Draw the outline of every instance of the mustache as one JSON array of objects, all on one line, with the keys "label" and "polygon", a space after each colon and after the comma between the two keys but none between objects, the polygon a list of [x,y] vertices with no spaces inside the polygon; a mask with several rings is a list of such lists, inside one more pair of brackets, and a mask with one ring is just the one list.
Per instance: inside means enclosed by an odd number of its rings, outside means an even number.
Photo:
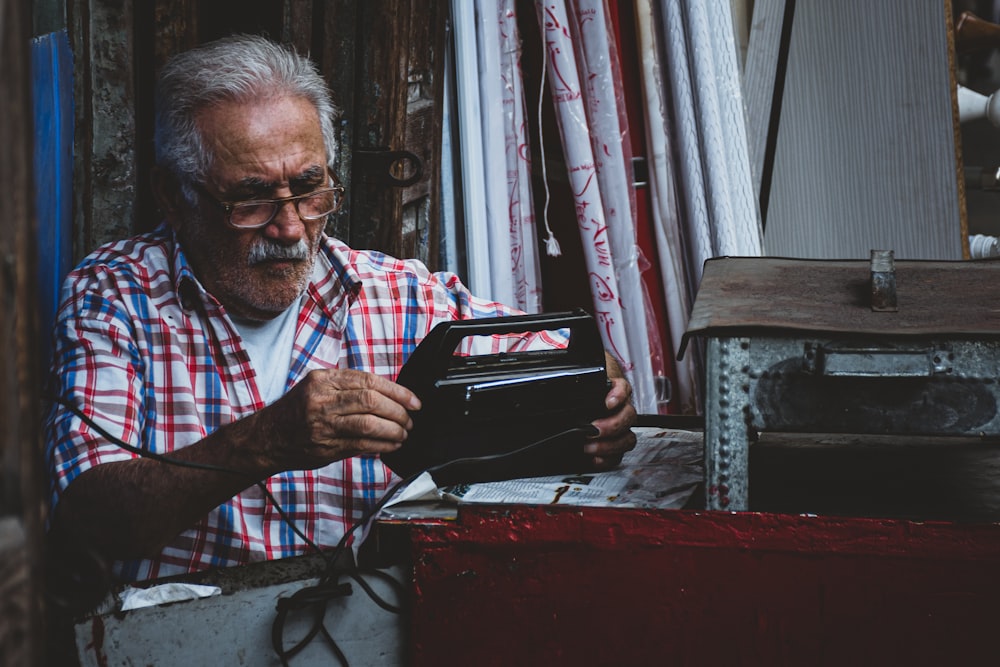
[{"label": "mustache", "polygon": [[288,246],[271,240],[258,238],[252,243],[248,255],[247,262],[250,267],[266,261],[277,260],[307,260],[310,256],[310,247],[302,238],[295,244]]}]

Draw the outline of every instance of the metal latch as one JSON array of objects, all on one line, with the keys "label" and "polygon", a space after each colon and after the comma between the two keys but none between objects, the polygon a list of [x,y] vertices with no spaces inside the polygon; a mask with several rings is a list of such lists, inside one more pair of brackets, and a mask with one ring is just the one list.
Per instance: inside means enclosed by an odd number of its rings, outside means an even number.
[{"label": "metal latch", "polygon": [[930,377],[937,374],[946,374],[952,372],[954,355],[951,351],[931,348],[902,349],[874,346],[856,346],[830,347],[806,342],[804,354],[804,367],[807,372],[830,377],[882,377],[903,378]]},{"label": "metal latch", "polygon": [[894,312],[898,311],[897,300],[897,289],[893,250],[871,250],[870,269],[871,291],[871,310],[875,312]]},{"label": "metal latch", "polygon": [[[423,163],[417,155],[409,151],[401,150],[391,150],[384,147],[372,149],[357,149],[353,151],[353,158],[359,162],[366,174],[385,185],[393,187],[407,187],[419,181],[423,175]],[[407,173],[408,170],[411,175],[401,178],[394,173]]]}]

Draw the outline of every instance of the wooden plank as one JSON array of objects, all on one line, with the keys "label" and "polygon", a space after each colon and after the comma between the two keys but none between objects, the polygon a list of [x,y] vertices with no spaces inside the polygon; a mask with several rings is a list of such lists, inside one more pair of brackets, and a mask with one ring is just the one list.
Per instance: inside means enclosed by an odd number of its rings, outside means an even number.
[{"label": "wooden plank", "polygon": [[39,466],[38,399],[38,348],[36,246],[33,205],[31,137],[32,129],[28,62],[30,23],[25,4],[14,0],[0,0],[0,119],[0,186],[5,194],[0,199],[0,293],[0,350],[0,423],[4,425],[0,448],[0,665],[42,665],[41,583],[40,578],[42,509]]},{"label": "wooden plank", "polygon": [[152,34],[140,37],[139,43],[150,42],[153,46],[152,76],[142,78],[155,83],[156,77],[168,59],[173,55],[196,46],[199,24],[196,0],[156,0],[152,3]]},{"label": "wooden plank", "polygon": [[136,223],[132,232],[150,231],[162,221],[154,201],[149,174],[154,163],[154,99],[156,78],[168,58],[197,44],[199,19],[196,0],[156,0],[152,2],[138,3],[135,8],[134,68],[137,74],[135,81],[134,153],[137,193],[134,206]]},{"label": "wooden plank", "polygon": [[439,263],[440,219],[440,189],[439,185],[442,142],[443,65],[446,33],[445,4],[441,2],[429,3],[411,3],[410,8],[415,14],[411,21],[410,49],[408,63],[407,119],[404,148],[419,156],[423,164],[423,177],[402,192],[404,217],[412,217],[414,221],[412,235],[407,242],[409,256],[417,257],[433,268],[437,268]]},{"label": "wooden plank", "polygon": [[[381,0],[364,5],[358,16],[358,37],[360,57],[358,67],[353,183],[353,220],[350,241],[355,247],[377,249],[399,257],[418,257],[434,268],[438,262],[438,191],[440,156],[442,75],[445,5],[441,2],[415,2],[411,0]],[[386,174],[402,180],[414,172],[401,161],[388,166],[365,153],[384,149],[410,151],[419,158],[424,173],[415,184],[397,187],[386,183]]]},{"label": "wooden plank", "polygon": [[285,0],[282,4],[282,22],[281,41],[292,46],[300,53],[310,55],[312,42],[314,11],[311,3],[292,0]]},{"label": "wooden plank", "polygon": [[766,143],[770,118],[785,2],[795,0],[758,0],[754,3],[752,20],[744,71],[744,96],[747,113],[748,139],[751,169],[754,183],[759,199]]},{"label": "wooden plank", "polygon": [[29,658],[32,650],[31,635],[34,631],[27,621],[32,611],[32,596],[37,594],[32,586],[28,554],[29,550],[20,521],[16,516],[0,517],[0,665],[26,665],[37,664]]},{"label": "wooden plank", "polygon": [[313,46],[313,57],[330,86],[341,113],[340,121],[337,126],[339,155],[335,169],[336,175],[346,189],[346,202],[342,209],[327,226],[327,234],[347,242],[351,237],[351,221],[353,210],[352,163],[354,138],[356,133],[356,125],[354,121],[355,41],[358,3],[353,0],[317,0],[317,20],[322,26],[322,39]]},{"label": "wooden plank", "polygon": [[136,79],[133,56],[133,3],[107,0],[72,0],[71,41],[75,56],[75,99],[77,136],[75,144],[76,172],[74,179],[74,198],[76,239],[75,256],[79,259],[102,243],[128,236],[135,230],[136,169],[135,150],[135,106],[134,83]]},{"label": "wooden plank", "polygon": [[1000,551],[1000,534],[994,525],[744,513],[597,508],[502,506],[460,505],[458,520],[410,528],[414,558],[414,596],[411,608],[412,665],[468,664],[567,665],[697,665],[996,664],[998,652],[993,633],[1000,616],[995,605],[1000,586],[995,570]]},{"label": "wooden plank", "polygon": [[353,182],[355,210],[350,242],[354,247],[377,249],[396,256],[402,255],[401,234],[401,202],[398,190],[385,188],[383,177],[384,172],[376,161],[368,162],[363,153],[385,149],[399,150],[404,142],[407,50],[400,38],[409,32],[410,15],[406,0],[377,0],[363,5],[357,17],[359,53],[364,53],[358,63],[356,122],[358,126],[355,137]]}]

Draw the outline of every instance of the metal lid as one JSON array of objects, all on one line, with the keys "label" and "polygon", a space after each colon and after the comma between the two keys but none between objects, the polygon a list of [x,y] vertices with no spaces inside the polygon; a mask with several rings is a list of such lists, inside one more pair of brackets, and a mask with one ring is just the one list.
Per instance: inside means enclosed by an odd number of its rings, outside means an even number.
[{"label": "metal lid", "polygon": [[798,331],[816,334],[856,334],[885,337],[922,337],[946,335],[951,338],[1000,338],[1000,262],[994,259],[966,261],[895,260],[894,268],[898,309],[890,312],[872,310],[871,263],[866,260],[823,260],[764,257],[723,257],[706,260],[702,279],[686,333],[682,340],[679,357],[692,336],[788,335]]}]

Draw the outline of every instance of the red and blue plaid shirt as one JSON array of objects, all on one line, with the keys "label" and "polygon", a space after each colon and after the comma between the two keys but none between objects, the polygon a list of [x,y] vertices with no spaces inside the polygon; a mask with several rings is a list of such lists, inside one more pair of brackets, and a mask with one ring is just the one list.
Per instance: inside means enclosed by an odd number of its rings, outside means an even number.
[{"label": "red and blue plaid shirt", "polygon": [[[165,454],[199,441],[218,428],[264,408],[247,351],[224,309],[199,283],[172,232],[162,226],[154,232],[102,247],[89,256],[66,280],[56,324],[51,391],[72,402],[107,431],[135,446]],[[440,321],[510,314],[508,307],[474,298],[453,274],[429,272],[420,262],[397,260],[378,253],[354,250],[325,236],[300,309],[286,388],[291,388],[314,368],[363,369],[393,379],[419,341]],[[254,485],[212,511],[198,523],[178,536],[154,559],[115,563],[115,574],[121,581],[133,581],[303,554],[308,549]],[[311,471],[291,471],[268,478],[265,484],[297,526],[319,546],[329,547],[380,498],[392,481],[392,474],[377,457],[354,457]],[[54,506],[63,490],[80,474],[96,465],[135,457],[95,432],[64,407],[52,405],[46,424],[46,455]]]}]

